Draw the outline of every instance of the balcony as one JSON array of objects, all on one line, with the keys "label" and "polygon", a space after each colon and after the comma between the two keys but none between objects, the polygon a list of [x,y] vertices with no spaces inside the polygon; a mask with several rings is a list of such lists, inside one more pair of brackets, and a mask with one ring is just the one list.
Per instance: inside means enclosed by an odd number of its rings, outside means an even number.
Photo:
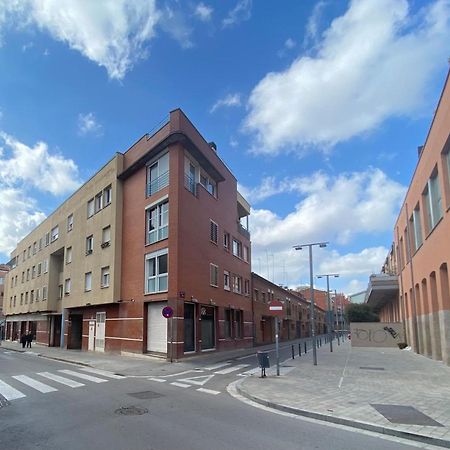
[{"label": "balcony", "polygon": [[152,180],[147,184],[146,191],[146,196],[148,197],[154,194],[169,185],[169,171],[166,171],[166,172],[162,174],[158,177],[156,179]]},{"label": "balcony", "polygon": [[399,292],[398,277],[395,275],[390,275],[382,273],[381,274],[371,275],[369,279],[369,284],[366,293],[365,302],[375,308],[379,309],[388,303],[391,303],[397,299]]},{"label": "balcony", "polygon": [[250,239],[250,233],[239,221],[238,224],[238,232],[243,236],[248,239]]},{"label": "balcony", "polygon": [[196,195],[197,189],[197,184],[195,180],[190,176],[186,174],[185,175],[184,180],[184,184],[185,188],[189,191],[194,195]]}]

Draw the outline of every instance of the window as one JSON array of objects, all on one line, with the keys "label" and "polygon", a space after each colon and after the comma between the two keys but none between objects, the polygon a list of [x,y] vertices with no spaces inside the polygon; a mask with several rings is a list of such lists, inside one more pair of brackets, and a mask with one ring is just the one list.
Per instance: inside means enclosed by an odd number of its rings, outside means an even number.
[{"label": "window", "polygon": [[111,228],[112,227],[108,226],[102,229],[102,242],[101,247],[104,248],[110,245],[111,235]]},{"label": "window", "polygon": [[68,264],[72,262],[72,247],[67,247],[66,250],[66,264]]},{"label": "window", "polygon": [[48,246],[50,242],[50,233],[46,233],[45,236],[45,246]]},{"label": "window", "polygon": [[47,286],[43,286],[42,291],[42,300],[47,300]]},{"label": "window", "polygon": [[86,238],[86,255],[92,254],[93,250],[94,241],[93,240],[93,235],[91,235]]},{"label": "window", "polygon": [[111,203],[112,195],[112,189],[111,185],[107,187],[106,187],[103,192],[103,206],[105,207]]},{"label": "window", "polygon": [[226,309],[225,312],[225,338],[231,338],[231,332],[232,314],[232,310],[230,309]]},{"label": "window", "polygon": [[185,158],[185,186],[191,193],[195,194],[196,192],[196,183],[197,179],[196,174],[196,167],[191,163],[189,159]]},{"label": "window", "polygon": [[67,231],[69,232],[73,230],[73,214],[70,214],[67,219]]},{"label": "window", "polygon": [[36,276],[36,266],[32,266],[32,269],[31,276],[33,280]]},{"label": "window", "polygon": [[69,278],[67,279],[65,279],[64,288],[64,293],[65,295],[69,295],[70,294],[71,286],[71,279]]},{"label": "window", "polygon": [[224,290],[226,290],[230,291],[230,275],[229,271],[224,271]]},{"label": "window", "polygon": [[36,291],[36,299],[35,299],[37,303],[40,299],[40,291],[39,287]]},{"label": "window", "polygon": [[254,299],[255,301],[259,301],[259,291],[258,289],[254,289]]},{"label": "window", "polygon": [[48,271],[48,259],[45,259],[44,262],[44,266],[43,273],[47,273]]},{"label": "window", "polygon": [[25,294],[21,293],[20,301],[20,305],[23,305],[24,299],[24,295]]},{"label": "window", "polygon": [[260,293],[262,294],[262,302],[265,303],[266,303],[266,293],[264,292]]},{"label": "window", "polygon": [[63,295],[63,285],[59,285],[58,288],[58,299],[62,299]]},{"label": "window", "polygon": [[235,338],[239,338],[238,339],[242,338],[243,318],[243,314],[241,310],[235,310],[234,312],[235,320],[234,325],[235,323]]},{"label": "window", "polygon": [[420,209],[419,205],[417,205],[413,212],[413,220],[414,238],[415,250],[417,250],[422,244],[422,231],[420,213]]},{"label": "window", "polygon": [[58,239],[59,235],[59,226],[55,226],[51,231],[51,242],[53,242]]},{"label": "window", "polygon": [[249,249],[248,247],[244,245],[243,248],[243,257],[244,261],[248,262],[249,260]]},{"label": "window", "polygon": [[216,182],[209,177],[208,175],[203,172],[200,175],[200,183],[212,196],[216,197]]},{"label": "window", "polygon": [[169,204],[167,200],[151,208],[146,210],[147,241],[146,244],[151,244],[160,240],[166,239],[168,236],[168,224]]},{"label": "window", "polygon": [[168,249],[164,249],[160,251],[148,254],[145,257],[145,276],[146,282],[145,289],[145,293],[150,293],[163,292],[168,290]]},{"label": "window", "polygon": [[102,191],[95,196],[95,213],[99,212],[102,209],[103,205],[103,200]]},{"label": "window", "polygon": [[28,294],[29,296],[28,290],[25,294],[25,304],[28,304]]},{"label": "window", "polygon": [[210,263],[210,285],[214,287],[218,287],[218,266],[214,264]]},{"label": "window", "polygon": [[37,268],[37,275],[38,277],[41,276],[42,270],[42,263],[38,263]]},{"label": "window", "polygon": [[233,255],[238,257],[241,258],[242,256],[242,246],[241,242],[235,239],[233,239]]},{"label": "window", "polygon": [[91,291],[92,287],[92,272],[87,272],[89,273],[85,273],[85,291]]},{"label": "window", "polygon": [[437,171],[435,171],[428,181],[427,186],[424,192],[424,203],[427,208],[427,213],[429,232],[434,228],[442,217],[442,201],[438,175]]},{"label": "window", "polygon": [[110,271],[109,266],[108,266],[101,268],[101,287],[104,288],[109,287],[110,281]]},{"label": "window", "polygon": [[230,243],[230,234],[226,232],[224,232],[223,241],[224,248],[228,251],[229,251]]},{"label": "window", "polygon": [[33,244],[33,254],[34,256],[37,252],[37,244],[36,240]]},{"label": "window", "polygon": [[244,282],[244,294],[247,296],[251,295],[250,294],[250,281],[246,279]]},{"label": "window", "polygon": [[29,281],[30,277],[30,270],[28,267],[26,274],[26,281]]},{"label": "window", "polygon": [[42,249],[43,243],[43,239],[42,236],[39,240],[39,251],[43,250]]},{"label": "window", "polygon": [[218,225],[214,221],[210,220],[210,241],[216,244],[218,243]]},{"label": "window", "polygon": [[30,304],[34,302],[34,290],[31,290],[30,293]]},{"label": "window", "polygon": [[170,154],[166,153],[155,162],[148,167],[147,172],[147,197],[152,195],[165,187],[169,185],[169,155]]},{"label": "window", "polygon": [[237,275],[233,275],[233,292],[241,294],[242,292],[242,279],[241,277]]},{"label": "window", "polygon": [[28,247],[27,257],[30,258],[31,256],[31,246]]},{"label": "window", "polygon": [[92,199],[88,201],[87,206],[87,217],[89,218],[93,216],[94,214],[94,199]]},{"label": "window", "polygon": [[26,250],[24,250],[23,253],[23,263],[26,259]]},{"label": "window", "polygon": [[13,304],[14,307],[16,307],[16,295],[14,295]]},{"label": "window", "polygon": [[25,279],[25,271],[22,271],[22,277],[21,282],[24,283]]}]

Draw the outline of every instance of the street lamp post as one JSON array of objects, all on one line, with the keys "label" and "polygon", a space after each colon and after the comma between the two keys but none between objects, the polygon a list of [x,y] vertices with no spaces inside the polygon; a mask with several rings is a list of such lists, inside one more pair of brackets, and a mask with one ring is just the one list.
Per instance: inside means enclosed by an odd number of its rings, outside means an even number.
[{"label": "street lamp post", "polygon": [[317,353],[316,344],[315,321],[315,314],[313,280],[313,263],[312,246],[319,246],[321,249],[327,246],[328,242],[318,242],[316,243],[311,243],[298,245],[294,246],[294,250],[302,250],[304,246],[309,248],[309,254],[310,276],[310,306],[311,328],[311,332],[313,352],[313,364],[317,366]]},{"label": "street lamp post", "polygon": [[333,352],[333,346],[332,342],[333,336],[333,331],[331,330],[332,326],[332,319],[331,317],[332,313],[330,296],[329,283],[329,278],[332,277],[338,278],[340,274],[324,274],[320,275],[317,275],[317,278],[321,278],[326,277],[327,283],[327,309],[328,307],[327,316],[328,336],[330,344],[330,352]]}]

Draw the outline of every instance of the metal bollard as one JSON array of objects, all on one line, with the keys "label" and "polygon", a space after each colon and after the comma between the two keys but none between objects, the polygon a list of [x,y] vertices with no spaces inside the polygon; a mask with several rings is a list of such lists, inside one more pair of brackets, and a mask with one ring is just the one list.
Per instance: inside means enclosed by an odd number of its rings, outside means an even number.
[{"label": "metal bollard", "polygon": [[295,359],[294,349],[294,345],[291,346],[292,359]]},{"label": "metal bollard", "polygon": [[299,343],[298,346],[299,357],[301,357],[301,343]]},{"label": "metal bollard", "polygon": [[305,340],[304,345],[304,352],[306,355],[307,351],[307,343]]}]

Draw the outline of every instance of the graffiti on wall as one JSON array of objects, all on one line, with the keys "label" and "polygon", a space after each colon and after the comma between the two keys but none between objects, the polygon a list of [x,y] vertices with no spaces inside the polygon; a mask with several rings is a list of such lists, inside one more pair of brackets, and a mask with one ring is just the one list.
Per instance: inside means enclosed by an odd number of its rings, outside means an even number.
[{"label": "graffiti on wall", "polygon": [[372,322],[368,323],[352,323],[350,327],[351,331],[351,338],[352,346],[357,347],[397,347],[398,343],[404,342],[403,335],[403,328],[401,323],[383,323]]}]

